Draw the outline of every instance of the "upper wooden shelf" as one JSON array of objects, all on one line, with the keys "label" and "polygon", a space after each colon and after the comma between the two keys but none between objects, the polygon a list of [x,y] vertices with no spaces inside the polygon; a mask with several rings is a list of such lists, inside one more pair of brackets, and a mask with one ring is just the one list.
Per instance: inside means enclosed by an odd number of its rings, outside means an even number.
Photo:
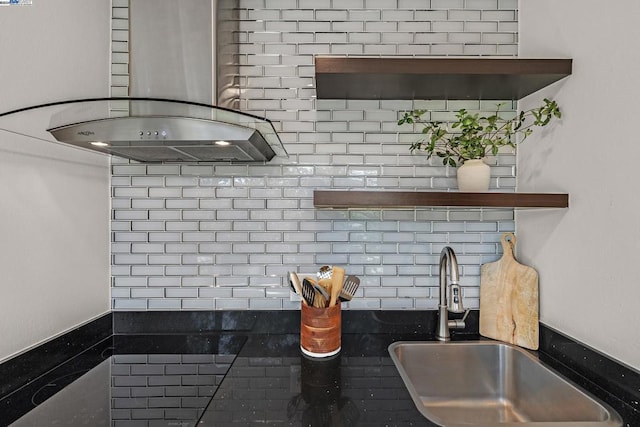
[{"label": "upper wooden shelf", "polygon": [[458,192],[442,192],[428,191],[424,192],[404,191],[350,191],[330,190],[328,191],[314,191],[314,206],[322,208],[380,208],[448,207],[480,207],[503,208],[565,208],[569,207],[568,194],[560,193],[504,193],[490,192],[480,193]]},{"label": "upper wooden shelf", "polygon": [[571,74],[572,70],[572,59],[479,58],[391,57],[361,57],[317,56],[315,62],[317,99],[373,99],[396,100],[400,99],[505,100],[518,100],[547,86]]}]

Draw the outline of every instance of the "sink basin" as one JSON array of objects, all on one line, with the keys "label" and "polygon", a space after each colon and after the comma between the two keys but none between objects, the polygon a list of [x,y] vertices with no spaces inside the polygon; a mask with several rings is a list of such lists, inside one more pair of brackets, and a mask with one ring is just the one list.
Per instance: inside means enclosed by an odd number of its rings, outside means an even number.
[{"label": "sink basin", "polygon": [[524,424],[543,427],[559,426],[604,427],[622,426],[622,420],[616,412],[606,404],[595,399],[545,366],[532,354],[518,347],[503,343],[478,341],[480,342],[398,342],[389,345],[389,352],[417,408],[427,419],[441,426],[506,426]]}]

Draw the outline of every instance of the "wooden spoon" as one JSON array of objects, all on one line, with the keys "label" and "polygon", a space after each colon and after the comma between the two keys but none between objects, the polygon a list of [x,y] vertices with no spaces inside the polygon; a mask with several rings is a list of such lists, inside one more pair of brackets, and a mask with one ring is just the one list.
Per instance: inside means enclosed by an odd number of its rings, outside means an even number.
[{"label": "wooden spoon", "polygon": [[317,283],[319,287],[323,289],[326,293],[326,298],[328,304],[330,298],[332,287],[332,280],[329,278],[325,278],[323,279],[319,279]]},{"label": "wooden spoon", "polygon": [[333,272],[331,280],[331,297],[329,305],[330,307],[335,305],[337,303],[338,297],[343,286],[345,274],[345,270],[341,267],[333,266]]}]

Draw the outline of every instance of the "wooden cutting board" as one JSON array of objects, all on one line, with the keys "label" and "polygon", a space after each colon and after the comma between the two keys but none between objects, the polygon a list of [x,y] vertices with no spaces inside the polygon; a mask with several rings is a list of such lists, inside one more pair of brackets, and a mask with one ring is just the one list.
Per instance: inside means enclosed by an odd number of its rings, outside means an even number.
[{"label": "wooden cutting board", "polygon": [[480,303],[480,318],[479,329],[481,335],[534,350],[538,350],[539,342],[539,316],[538,275],[535,270],[516,261],[514,254],[516,239],[514,233],[503,233],[501,240],[504,255],[498,261],[482,265],[481,270]]}]

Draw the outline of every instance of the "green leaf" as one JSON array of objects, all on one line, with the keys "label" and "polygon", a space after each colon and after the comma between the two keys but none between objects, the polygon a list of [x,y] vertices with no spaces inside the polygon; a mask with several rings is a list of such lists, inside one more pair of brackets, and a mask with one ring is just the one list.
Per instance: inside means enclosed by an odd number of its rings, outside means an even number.
[{"label": "green leaf", "polygon": [[[545,99],[542,106],[530,110],[518,112],[512,119],[502,119],[499,114],[502,103],[497,104],[496,114],[488,115],[473,114],[462,108],[456,112],[455,119],[448,124],[422,120],[421,117],[427,110],[414,110],[404,113],[398,124],[410,124],[423,127],[419,131],[425,138],[409,146],[412,152],[418,150],[424,151],[428,158],[434,155],[442,158],[445,165],[456,165],[456,160],[461,161],[473,158],[480,158],[489,153],[496,155],[500,147],[505,146],[515,147],[514,135],[522,134],[520,141],[524,141],[532,132],[532,126],[545,126],[552,122],[552,118],[561,118],[561,112],[555,101]],[[532,124],[526,124],[529,118],[534,119]]]}]

